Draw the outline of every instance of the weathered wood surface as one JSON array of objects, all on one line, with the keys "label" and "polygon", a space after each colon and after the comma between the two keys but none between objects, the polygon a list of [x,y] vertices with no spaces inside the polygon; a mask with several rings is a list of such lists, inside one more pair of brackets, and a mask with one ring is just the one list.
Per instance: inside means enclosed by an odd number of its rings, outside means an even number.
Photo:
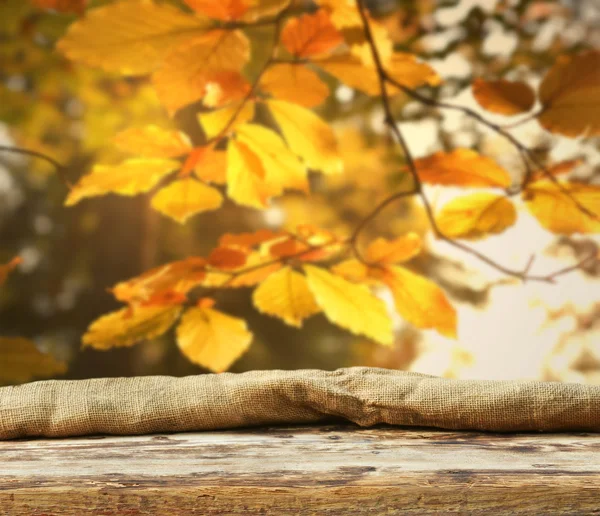
[{"label": "weathered wood surface", "polygon": [[382,427],[367,429],[350,426],[328,426],[250,429],[186,434],[7,441],[0,443],[0,515],[96,515],[329,514],[587,514],[600,514],[600,434],[491,434]]}]

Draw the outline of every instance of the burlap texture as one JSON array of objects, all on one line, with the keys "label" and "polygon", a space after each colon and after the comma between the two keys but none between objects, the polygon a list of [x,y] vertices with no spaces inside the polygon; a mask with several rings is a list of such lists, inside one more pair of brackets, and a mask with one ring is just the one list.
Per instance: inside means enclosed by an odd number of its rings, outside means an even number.
[{"label": "burlap texture", "polygon": [[542,431],[571,430],[600,431],[600,386],[528,381],[485,381],[449,380],[426,375],[384,369],[356,367],[329,372],[316,370],[280,371],[255,371],[241,374],[223,373],[177,378],[160,376],[152,377],[114,378],[68,381],[41,381],[18,386],[0,388],[0,439],[34,436],[62,437],[91,434],[137,434],[173,431],[209,430],[259,425],[304,423],[343,419],[365,426],[381,423],[400,425],[509,432],[529,430]]}]

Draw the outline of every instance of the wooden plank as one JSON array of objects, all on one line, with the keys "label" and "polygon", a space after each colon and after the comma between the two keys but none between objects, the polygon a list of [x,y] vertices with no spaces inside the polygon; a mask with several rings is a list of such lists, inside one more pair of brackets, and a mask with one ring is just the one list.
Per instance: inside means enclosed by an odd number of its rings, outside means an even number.
[{"label": "wooden plank", "polygon": [[568,434],[492,434],[383,427],[364,429],[353,426],[329,426],[247,429],[215,432],[119,437],[99,437],[64,439],[23,440],[0,442],[0,515],[93,515],[331,514],[501,514],[600,514],[600,435],[582,433]]}]

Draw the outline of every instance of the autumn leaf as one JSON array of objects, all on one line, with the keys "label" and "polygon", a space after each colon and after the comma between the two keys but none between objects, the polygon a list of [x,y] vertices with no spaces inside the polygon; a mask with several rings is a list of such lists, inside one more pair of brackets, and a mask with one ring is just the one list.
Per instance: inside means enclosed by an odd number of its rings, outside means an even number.
[{"label": "autumn leaf", "polygon": [[[529,185],[523,193],[523,198],[529,211],[533,214],[542,226],[551,232],[568,235],[576,233],[600,233],[600,186],[561,181],[558,185],[548,180],[540,180]],[[584,212],[576,205],[575,201],[597,217],[595,218]]]},{"label": "autumn leaf", "polygon": [[472,83],[473,95],[479,104],[488,111],[504,115],[514,115],[527,112],[532,109],[535,103],[535,93],[531,87],[526,83],[514,81],[501,80],[489,81],[479,78]]},{"label": "autumn leaf", "polygon": [[397,312],[408,322],[419,328],[426,329],[434,329],[446,337],[456,338],[457,317],[456,312],[441,289],[431,281],[402,267],[391,266],[373,272],[380,280],[389,287],[393,295]]},{"label": "autumn leaf", "polygon": [[[373,66],[365,65],[361,59],[352,53],[327,57],[314,62],[318,66],[342,82],[369,95],[376,96],[381,94],[379,79],[377,71]],[[408,88],[414,88],[424,85],[437,85],[441,81],[433,69],[425,63],[421,63],[411,54],[397,52],[392,54],[386,68],[386,72],[391,79]],[[401,90],[391,84],[387,89],[390,95],[398,94]]]},{"label": "autumn leaf", "polygon": [[308,167],[330,174],[341,173],[343,164],[339,153],[336,139],[332,130],[324,121],[311,111],[299,105],[279,100],[269,100],[267,104],[292,151],[302,158]]},{"label": "autumn leaf", "polygon": [[504,196],[487,193],[476,193],[470,195],[459,197],[447,203],[436,217],[437,224],[442,234],[448,238],[480,239],[493,234],[501,233],[516,223],[517,215],[514,204]]},{"label": "autumn leaf", "polygon": [[191,178],[175,181],[163,188],[153,196],[151,204],[154,209],[182,224],[184,223],[192,216],[202,212],[214,210],[220,207],[223,201],[221,193],[216,189]]},{"label": "autumn leaf", "polygon": [[163,334],[175,323],[181,312],[181,307],[176,305],[154,306],[127,308],[102,316],[92,323],[83,337],[83,346],[91,347],[98,350],[106,350],[116,347],[124,347],[131,346],[142,340],[147,340],[155,338]]},{"label": "autumn leaf", "polygon": [[103,6],[87,12],[85,17],[71,25],[66,34],[58,43],[57,48],[71,60],[91,66],[98,67],[110,72],[117,72],[124,75],[142,75],[152,72],[173,47],[204,32],[208,26],[208,21],[202,18],[190,16],[171,6],[142,0],[134,0]]},{"label": "autumn leaf", "polygon": [[216,247],[210,254],[207,260],[210,266],[224,270],[236,269],[246,264],[248,254],[247,251],[230,247]]},{"label": "autumn leaf", "polygon": [[203,104],[208,107],[221,107],[231,103],[241,101],[247,97],[251,91],[251,85],[241,73],[235,70],[223,70],[211,74],[205,86],[205,93],[203,97]]},{"label": "autumn leaf", "polygon": [[209,308],[190,308],[185,312],[177,329],[177,342],[180,349],[187,358],[194,363],[207,368],[215,372],[221,372],[227,370],[250,346],[252,339],[252,334],[248,331],[244,320],[227,315],[219,311]]},{"label": "autumn leaf", "polygon": [[235,103],[225,107],[210,112],[200,113],[197,116],[198,120],[204,131],[208,139],[212,139],[218,136],[223,136],[227,133],[233,132],[237,126],[247,122],[253,118],[255,106],[253,102],[244,102],[243,104]]},{"label": "autumn leaf", "polygon": [[27,382],[33,378],[46,378],[65,373],[67,368],[65,363],[56,359],[50,355],[40,352],[34,343],[28,339],[16,337],[12,338],[4,337],[0,337],[0,384],[15,384]]},{"label": "autumn leaf", "polygon": [[409,233],[391,241],[383,238],[376,238],[368,247],[365,256],[367,261],[371,263],[390,264],[405,262],[409,260],[420,253],[422,249],[422,241],[418,234],[414,233]]},{"label": "autumn leaf", "polygon": [[242,20],[248,22],[252,22],[267,16],[273,16],[280,12],[289,5],[290,0],[184,0],[192,9],[211,18],[224,21],[231,21]]},{"label": "autumn leaf", "polygon": [[154,187],[163,179],[179,167],[179,162],[165,159],[129,159],[116,166],[106,165],[95,165],[90,173],[81,179],[70,192],[65,202],[65,206],[72,206],[85,198],[105,195],[111,193],[127,196],[134,196],[138,194],[147,192]]},{"label": "autumn leaf", "polygon": [[0,286],[2,286],[6,281],[10,273],[15,270],[16,267],[23,261],[21,257],[15,257],[6,264],[0,266]]},{"label": "autumn leaf", "polygon": [[307,170],[300,160],[292,153],[278,134],[262,126],[255,124],[244,124],[237,127],[236,132],[236,140],[246,146],[260,160],[264,173],[264,180],[278,193],[287,188],[308,192]]},{"label": "autumn leaf", "polygon": [[161,102],[171,114],[184,106],[203,98],[207,92],[207,85],[212,82],[218,81],[219,76],[225,71],[239,72],[249,59],[250,53],[250,46],[247,38],[241,31],[213,30],[194,39],[189,40],[177,47],[165,57],[160,67],[153,75],[153,83]]},{"label": "autumn leaf", "polygon": [[322,9],[312,14],[306,14],[288,21],[282,31],[280,40],[287,50],[293,55],[299,58],[305,58],[312,57],[327,53],[332,50],[343,42],[342,36],[332,23],[328,14],[325,10]]},{"label": "autumn leaf", "polygon": [[149,125],[144,127],[127,129],[117,134],[114,139],[115,144],[123,151],[146,158],[174,158],[187,154],[191,149],[191,145],[187,137],[182,133],[178,131],[164,129],[155,125]]},{"label": "autumn leaf", "polygon": [[511,180],[509,173],[490,158],[481,155],[471,149],[457,149],[451,152],[438,152],[426,157],[415,160],[415,164],[420,179],[426,183],[451,186],[474,187],[495,187],[504,188],[510,186]]},{"label": "autumn leaf", "polygon": [[250,1],[246,0],[221,0],[217,1],[211,0],[184,0],[185,3],[194,10],[208,17],[225,21],[233,21],[239,19],[248,9]]},{"label": "autumn leaf", "polygon": [[307,276],[308,285],[315,298],[317,303],[331,322],[356,334],[364,335],[384,345],[391,345],[393,341],[391,320],[388,314],[385,304],[371,293],[366,287],[354,284],[321,268],[305,265],[304,269]]},{"label": "autumn leaf", "polygon": [[313,295],[308,287],[305,276],[288,267],[284,267],[270,276],[255,289],[252,299],[255,307],[261,312],[282,319],[286,324],[300,328],[304,319],[319,312],[320,308],[316,303]]},{"label": "autumn leaf", "polygon": [[213,147],[201,147],[195,158],[196,158],[192,166],[194,175],[205,182],[210,182],[218,184],[226,184],[226,171],[227,167],[226,152],[214,149]]},{"label": "autumn leaf", "polygon": [[281,193],[281,188],[277,185],[272,185],[265,181],[266,173],[259,157],[244,144],[233,139],[227,146],[227,196],[239,204],[260,209],[265,208],[270,198]]},{"label": "autumn leaf", "polygon": [[538,119],[541,125],[548,131],[570,137],[600,135],[600,51],[589,51],[573,56],[560,56],[557,61],[544,78],[540,86],[539,95],[543,110]]},{"label": "autumn leaf", "polygon": [[250,233],[250,232],[235,234],[228,233],[220,237],[219,242],[219,246],[238,246],[250,249],[258,245],[271,240],[277,239],[283,236],[288,236],[285,232],[263,229]]},{"label": "autumn leaf", "polygon": [[190,290],[201,283],[206,276],[206,260],[201,257],[190,257],[185,259],[169,263],[152,269],[134,278],[119,283],[113,287],[112,292],[116,299],[125,303],[138,304],[169,304],[172,299],[186,294]]},{"label": "autumn leaf", "polygon": [[313,107],[318,105],[325,101],[329,94],[329,88],[319,77],[316,73],[302,64],[283,63],[279,63],[268,68],[266,72],[262,75],[260,82],[260,86],[263,91],[270,94],[277,99],[296,103],[306,107]]}]

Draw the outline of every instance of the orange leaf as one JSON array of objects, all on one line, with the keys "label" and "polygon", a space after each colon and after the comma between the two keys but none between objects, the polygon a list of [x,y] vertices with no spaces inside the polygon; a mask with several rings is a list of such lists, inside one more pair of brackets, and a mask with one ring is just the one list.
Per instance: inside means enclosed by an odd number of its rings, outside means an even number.
[{"label": "orange leaf", "polygon": [[480,155],[471,149],[457,149],[449,153],[439,152],[427,157],[415,160],[415,164],[419,176],[423,182],[433,184],[469,187],[497,187],[504,188],[510,186],[511,180],[509,173],[490,158]]},{"label": "orange leaf", "polygon": [[325,10],[321,9],[313,14],[308,14],[289,20],[282,31],[281,36],[281,42],[291,54],[301,58],[312,57],[326,53],[338,46],[344,41],[341,35],[332,23],[328,14]]},{"label": "orange leaf", "polygon": [[161,102],[172,115],[181,108],[204,97],[207,93],[207,87],[212,83],[218,82],[218,78],[223,76],[223,71],[239,72],[249,59],[250,51],[248,39],[241,31],[213,30],[202,35],[187,41],[177,47],[166,56],[161,66],[153,75],[153,83]]},{"label": "orange leaf", "polygon": [[317,74],[302,64],[283,63],[279,63],[268,68],[261,78],[260,87],[266,92],[279,99],[296,103],[308,107],[313,107],[322,103],[326,99],[329,94],[329,87],[321,80]]},{"label": "orange leaf", "polygon": [[600,51],[595,50],[572,56],[560,56],[543,80],[540,86],[539,95],[544,110],[538,117],[540,124],[548,131],[570,137],[600,135]]},{"label": "orange leaf", "polygon": [[251,87],[249,83],[239,71],[224,70],[218,71],[211,75],[206,84],[205,89],[206,93],[203,100],[204,105],[211,107],[220,107],[232,102],[240,101],[246,97],[250,91]]},{"label": "orange leaf", "polygon": [[0,286],[4,284],[7,279],[9,274],[23,261],[21,257],[14,257],[11,261],[6,264],[0,266]]},{"label": "orange leaf", "polygon": [[154,125],[149,125],[141,128],[129,128],[117,134],[114,139],[115,144],[122,150],[129,153],[134,154],[147,158],[172,158],[181,156],[187,153],[191,150],[191,146],[186,136],[182,133],[178,131],[164,129]]},{"label": "orange leaf", "polygon": [[248,9],[248,0],[184,0],[186,4],[196,11],[212,18],[225,21],[231,21],[239,19],[245,14]]},{"label": "orange leaf", "polygon": [[195,149],[197,153],[193,164],[194,174],[203,181],[219,184],[226,184],[226,172],[227,166],[226,153],[223,151],[218,151],[211,147],[202,147]]},{"label": "orange leaf", "polygon": [[472,83],[473,94],[478,103],[484,108],[491,112],[506,115],[515,115],[529,111],[535,103],[535,94],[532,88],[525,83],[503,80],[488,81],[478,78]]},{"label": "orange leaf", "polygon": [[386,264],[405,262],[409,260],[420,253],[422,249],[422,241],[418,234],[414,233],[408,233],[408,234],[397,238],[391,241],[382,238],[378,238],[371,243],[367,249],[366,254],[367,261],[375,263]]},{"label": "orange leaf", "polygon": [[112,292],[115,298],[123,302],[134,304],[150,304],[172,298],[174,294],[185,294],[202,282],[206,275],[206,259],[199,257],[192,257],[179,261],[173,262],[157,267],[127,281],[121,282],[113,287]]},{"label": "orange leaf", "polygon": [[231,246],[237,246],[244,247],[249,249],[254,247],[261,243],[280,238],[283,236],[287,236],[287,233],[263,229],[253,233],[227,234],[223,235],[219,240],[219,245],[224,247]]},{"label": "orange leaf", "polygon": [[211,252],[208,258],[208,262],[212,267],[224,270],[235,269],[244,265],[247,260],[247,252],[240,249],[236,249],[229,247],[218,247]]}]

